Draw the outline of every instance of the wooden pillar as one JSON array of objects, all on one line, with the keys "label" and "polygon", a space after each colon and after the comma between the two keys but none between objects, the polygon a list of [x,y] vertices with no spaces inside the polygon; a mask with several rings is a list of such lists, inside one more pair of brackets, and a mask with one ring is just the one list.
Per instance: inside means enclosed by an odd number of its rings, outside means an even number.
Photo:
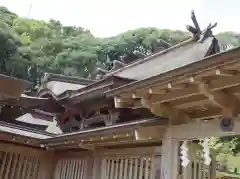
[{"label": "wooden pillar", "polygon": [[94,168],[92,167],[95,167],[94,162],[94,161],[93,157],[87,157],[86,161],[86,165],[84,169],[85,169],[86,173],[85,171],[84,174],[85,172],[84,179],[92,179],[93,177]]},{"label": "wooden pillar", "polygon": [[97,179],[101,178],[102,172],[101,174],[102,170],[102,157],[96,156],[94,157],[93,172],[93,179]]},{"label": "wooden pillar", "polygon": [[152,165],[151,169],[150,173],[151,171],[150,177],[151,175],[150,179],[160,179],[161,177],[161,156],[157,155],[158,156],[153,156],[152,159]]},{"label": "wooden pillar", "polygon": [[55,156],[54,153],[50,152],[48,153],[40,159],[39,171],[38,178],[39,179],[52,179],[54,177],[54,173],[57,161]]},{"label": "wooden pillar", "polygon": [[175,139],[171,138],[171,133],[172,133],[170,128],[168,128],[165,133],[163,139],[162,144],[162,148],[161,167],[161,177],[157,179],[177,179],[178,175],[179,161],[179,157],[178,153],[179,149],[179,142]]},{"label": "wooden pillar", "polygon": [[211,172],[211,179],[215,179],[216,177],[216,152],[213,150],[211,150],[211,160],[212,158],[211,163],[212,161],[211,166],[211,170],[210,168]]}]

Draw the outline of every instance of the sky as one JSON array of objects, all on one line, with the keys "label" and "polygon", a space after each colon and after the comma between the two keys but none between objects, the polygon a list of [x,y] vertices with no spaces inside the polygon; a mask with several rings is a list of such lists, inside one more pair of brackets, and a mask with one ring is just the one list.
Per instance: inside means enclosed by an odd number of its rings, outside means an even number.
[{"label": "sky", "polygon": [[[3,6],[23,17],[27,17],[42,20],[46,20],[53,19],[58,20],[65,25],[71,25],[83,27],[90,30],[96,37],[107,37],[116,35],[125,31],[142,27],[153,27],[174,29],[185,30],[185,26],[192,23],[190,17],[191,10],[194,9],[197,18],[202,29],[206,27],[210,23],[218,22],[218,26],[214,30],[215,33],[226,31],[233,31],[240,32],[240,24],[238,19],[240,16],[240,0],[158,0],[0,0],[0,6]],[[31,11],[29,13],[30,5],[32,5]]]}]

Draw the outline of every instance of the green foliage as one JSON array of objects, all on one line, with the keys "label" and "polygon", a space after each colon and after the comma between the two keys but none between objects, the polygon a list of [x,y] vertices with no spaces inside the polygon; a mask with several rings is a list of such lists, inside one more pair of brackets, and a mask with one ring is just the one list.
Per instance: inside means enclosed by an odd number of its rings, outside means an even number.
[{"label": "green foliage", "polygon": [[37,82],[44,72],[50,72],[76,76],[87,77],[91,75],[96,67],[99,63],[106,67],[111,66],[112,61],[117,59],[121,56],[131,54],[136,50],[146,54],[151,53],[161,47],[166,47],[167,43],[173,44],[188,38],[189,34],[185,32],[166,30],[168,29],[161,30],[154,28],[142,28],[131,31],[128,31],[117,36],[103,39],[96,38],[87,30],[81,27],[67,26],[63,26],[59,21],[51,20],[48,22],[40,21],[32,19],[21,18],[4,7],[0,7],[0,39],[2,43],[0,50],[0,73],[2,73],[18,77]]},{"label": "green foliage", "polygon": [[220,43],[220,45],[222,49],[223,50],[227,50],[231,48],[239,46],[240,42],[240,34],[235,32],[228,31],[228,32],[219,33],[217,36],[218,39]]},{"label": "green foliage", "polygon": [[[53,19],[48,22],[18,17],[15,13],[11,12],[6,7],[0,7],[0,39],[1,43],[0,50],[0,72],[9,75],[29,80],[37,83],[44,72],[48,72],[85,77],[91,76],[96,66],[100,64],[106,68],[112,66],[112,61],[120,58],[120,56],[131,54],[136,50],[145,54],[149,54],[155,51],[183,41],[190,36],[187,32],[153,28],[141,28],[125,32],[116,36],[102,39],[94,37],[91,32],[81,27],[67,26],[62,25],[59,21]],[[236,33],[230,32],[218,34],[218,37],[222,43],[222,49],[225,50],[229,48],[240,44],[240,39]]]}]

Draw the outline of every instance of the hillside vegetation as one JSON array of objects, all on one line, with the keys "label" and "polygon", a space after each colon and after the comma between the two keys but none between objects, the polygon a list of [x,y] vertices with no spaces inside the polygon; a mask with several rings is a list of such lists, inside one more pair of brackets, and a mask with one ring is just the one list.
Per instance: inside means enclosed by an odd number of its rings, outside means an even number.
[{"label": "hillside vegetation", "polygon": [[[29,80],[35,82],[39,79],[43,72],[48,72],[85,77],[91,76],[96,66],[110,67],[113,60],[119,59],[120,56],[133,53],[134,49],[147,54],[154,52],[159,46],[164,46],[163,40],[171,44],[175,44],[189,37],[188,32],[179,31],[175,31],[168,29],[146,28],[141,28],[125,32],[113,37],[105,38],[97,38],[92,35],[90,31],[81,27],[67,26],[62,25],[59,21],[51,20],[48,22],[23,18],[18,16],[4,7],[0,7],[0,38],[1,42],[0,53],[0,72],[9,75]],[[231,32],[225,32],[217,35],[217,36],[222,44],[226,44],[231,47],[240,44],[240,39],[237,33]]]}]

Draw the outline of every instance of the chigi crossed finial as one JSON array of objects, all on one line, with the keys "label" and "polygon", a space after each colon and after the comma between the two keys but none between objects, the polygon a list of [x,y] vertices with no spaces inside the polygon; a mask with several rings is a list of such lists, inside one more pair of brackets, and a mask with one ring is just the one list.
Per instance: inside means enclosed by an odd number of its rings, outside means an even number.
[{"label": "chigi crossed finial", "polygon": [[194,11],[192,10],[191,14],[191,18],[194,26],[188,25],[187,24],[186,28],[193,36],[193,38],[197,39],[195,40],[199,40],[197,41],[201,43],[207,38],[213,36],[212,31],[213,28],[217,26],[217,23],[211,24],[211,23],[203,30],[201,30],[201,29],[195,15]]}]

